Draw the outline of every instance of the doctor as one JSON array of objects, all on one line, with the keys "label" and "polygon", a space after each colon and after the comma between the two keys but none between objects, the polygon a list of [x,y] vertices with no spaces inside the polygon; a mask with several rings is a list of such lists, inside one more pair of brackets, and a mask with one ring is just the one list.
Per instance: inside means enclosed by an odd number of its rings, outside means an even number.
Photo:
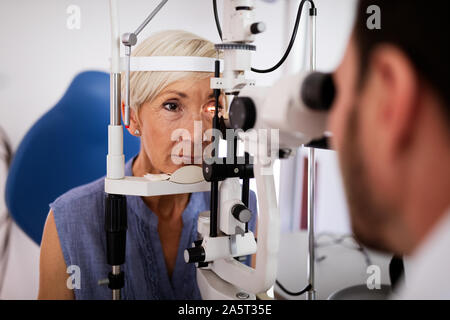
[{"label": "doctor", "polygon": [[[360,0],[354,31],[342,62],[335,74],[335,80],[338,92],[331,116],[329,126],[334,135],[333,146],[338,152],[350,209],[353,230],[358,239],[370,247],[405,256],[406,265],[404,281],[393,297],[401,299],[450,299],[450,128],[449,47],[443,30],[449,30],[449,1],[435,1],[429,4],[416,0]],[[377,10],[367,9],[372,5],[378,6],[380,28],[371,29]]]}]

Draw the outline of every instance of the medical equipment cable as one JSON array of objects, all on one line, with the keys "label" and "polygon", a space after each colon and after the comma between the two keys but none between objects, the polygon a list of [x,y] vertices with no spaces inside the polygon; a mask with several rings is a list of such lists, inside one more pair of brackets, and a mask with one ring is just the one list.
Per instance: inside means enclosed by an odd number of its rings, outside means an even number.
[{"label": "medical equipment cable", "polygon": [[[316,242],[315,247],[317,248],[321,248],[334,245],[339,245],[348,249],[359,251],[364,257],[366,265],[369,266],[373,264],[371,259],[366,249],[355,239],[353,235],[348,234],[337,237],[335,235],[328,233],[322,233],[317,235],[316,239],[322,238],[326,236],[332,239],[330,242],[322,243]],[[345,245],[345,239],[351,239],[355,242],[356,246]],[[315,261],[323,260],[327,256],[321,256]]]},{"label": "medical equipment cable", "polygon": [[[311,11],[316,9],[314,2],[311,0],[302,0],[299,5],[295,23],[291,37],[287,48],[284,54],[277,64],[272,67],[267,69],[263,69],[251,68],[251,71],[258,73],[269,73],[274,71],[278,69],[285,61],[289,55],[292,48],[294,44],[298,30],[301,17],[303,11],[304,3],[309,2],[311,6]],[[213,0],[213,6],[214,14],[217,30],[219,34],[221,41],[222,39],[222,31],[220,26],[220,22],[218,17],[217,6],[217,1]]]},{"label": "medical equipment cable", "polygon": [[311,289],[311,285],[309,284],[303,289],[301,291],[297,292],[292,292],[288,290],[277,280],[276,279],[276,284],[287,294],[293,296],[299,296],[305,293],[309,290]]},{"label": "medical equipment cable", "polygon": [[213,8],[215,21],[218,33],[221,40],[222,40],[222,32],[218,15],[217,5],[217,1],[215,0],[213,0]]},{"label": "medical equipment cable", "polygon": [[[316,248],[321,248],[334,245],[339,245],[348,249],[353,250],[359,251],[364,257],[366,265],[368,266],[372,265],[372,261],[366,249],[351,235],[345,235],[338,237],[328,233],[323,233],[318,235],[317,235],[316,239],[326,236],[330,237],[332,241],[325,243],[320,243],[316,242],[315,245]],[[298,292],[294,292],[290,291],[283,286],[277,279],[276,283],[281,290],[287,294],[291,296],[299,296],[305,293],[310,289],[311,289],[311,285],[309,284],[302,290]],[[344,244],[345,239],[350,239],[355,240],[356,246],[349,246]],[[319,262],[325,259],[328,256],[321,256],[316,258],[316,262]]]}]

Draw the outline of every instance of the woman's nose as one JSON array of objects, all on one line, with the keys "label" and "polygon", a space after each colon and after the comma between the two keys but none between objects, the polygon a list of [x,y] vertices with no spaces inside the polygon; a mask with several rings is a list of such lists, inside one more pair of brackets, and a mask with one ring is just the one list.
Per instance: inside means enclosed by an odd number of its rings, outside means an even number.
[{"label": "woman's nose", "polygon": [[212,121],[213,117],[210,113],[204,110],[204,105],[200,108],[197,107],[190,109],[189,115],[185,117],[184,128],[190,132],[191,139],[199,138],[199,140],[194,141],[202,141],[203,134],[208,130],[212,128]]},{"label": "woman's nose", "polygon": [[204,129],[204,126],[203,128],[204,123],[201,117],[201,115],[193,114],[192,114],[189,120],[185,123],[184,128],[188,131],[192,142],[199,141],[201,141]]}]

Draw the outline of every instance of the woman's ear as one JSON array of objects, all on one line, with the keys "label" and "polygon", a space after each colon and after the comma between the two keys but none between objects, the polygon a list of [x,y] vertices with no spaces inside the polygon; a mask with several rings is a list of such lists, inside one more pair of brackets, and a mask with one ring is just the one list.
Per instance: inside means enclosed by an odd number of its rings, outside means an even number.
[{"label": "woman's ear", "polygon": [[[129,131],[129,132],[131,135],[139,137],[141,134],[139,124],[137,120],[136,114],[132,108],[130,108],[130,114],[129,112],[130,117],[129,126],[125,128]],[[125,106],[124,102],[122,102],[121,107],[122,114],[122,118],[124,118],[124,117],[125,111],[124,113]]]}]

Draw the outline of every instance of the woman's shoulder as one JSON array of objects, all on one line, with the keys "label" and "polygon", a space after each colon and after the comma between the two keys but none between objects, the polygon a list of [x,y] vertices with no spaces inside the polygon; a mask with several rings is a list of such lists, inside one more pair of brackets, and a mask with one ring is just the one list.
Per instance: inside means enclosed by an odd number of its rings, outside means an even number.
[{"label": "woman's shoulder", "polygon": [[102,222],[102,218],[104,214],[104,176],[90,183],[76,187],[68,191],[59,197],[49,205],[53,213],[53,215],[60,237],[63,233],[70,234],[75,234],[81,232],[86,233],[101,228]]},{"label": "woman's shoulder", "polygon": [[91,283],[94,283],[101,277],[104,267],[107,266],[105,259],[104,244],[105,239],[104,232],[104,177],[103,177],[92,182],[72,189],[60,196],[50,204],[61,249],[66,266],[77,266],[82,273],[84,269],[89,271],[87,275],[86,271],[81,279],[81,286],[82,290],[74,290],[76,299],[93,298],[105,293],[103,288],[99,288]]},{"label": "woman's shoulder", "polygon": [[75,209],[84,209],[88,206],[96,205],[99,200],[103,199],[104,193],[104,176],[92,182],[71,189],[60,196],[49,205],[53,209],[64,209],[68,208]]}]

